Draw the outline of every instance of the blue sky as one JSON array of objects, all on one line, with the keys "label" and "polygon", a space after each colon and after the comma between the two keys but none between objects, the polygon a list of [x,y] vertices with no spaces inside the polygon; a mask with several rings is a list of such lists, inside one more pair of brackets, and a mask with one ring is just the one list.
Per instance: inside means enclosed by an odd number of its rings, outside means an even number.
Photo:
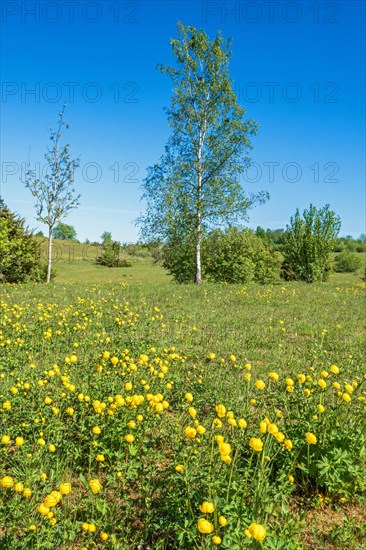
[{"label": "blue sky", "polygon": [[155,68],[158,63],[169,64],[172,60],[169,38],[176,35],[178,21],[205,29],[212,38],[220,28],[225,37],[233,36],[231,73],[240,102],[261,126],[251,155],[253,164],[242,184],[250,191],[267,190],[271,197],[267,204],[251,210],[248,226],[270,228],[285,227],[297,207],[304,209],[311,203],[320,207],[328,203],[342,218],[342,234],[358,235],[365,231],[365,58],[364,1],[327,2],[301,1],[202,2],[196,1],[57,1],[21,2],[4,0],[1,5],[2,13],[1,64],[2,76],[1,119],[1,194],[10,208],[25,217],[30,227],[44,229],[35,219],[32,197],[20,181],[21,164],[28,160],[43,165],[51,126],[55,126],[63,101],[67,101],[66,119],[71,128],[63,134],[65,142],[70,143],[72,155],[81,157],[81,166],[76,175],[76,187],[81,196],[81,205],[63,221],[75,226],[80,239],[98,240],[103,231],[111,231],[114,238],[123,242],[134,242],[139,236],[133,220],[144,210],[140,187],[148,166],[159,160],[170,132],[163,107],[170,105],[171,85],[169,79]]}]

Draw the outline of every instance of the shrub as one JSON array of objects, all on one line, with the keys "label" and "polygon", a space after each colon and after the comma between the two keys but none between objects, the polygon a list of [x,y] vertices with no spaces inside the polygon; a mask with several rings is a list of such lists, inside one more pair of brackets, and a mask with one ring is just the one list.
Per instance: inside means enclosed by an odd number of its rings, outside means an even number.
[{"label": "shrub", "polygon": [[205,270],[208,278],[216,282],[241,283],[246,283],[252,281],[264,283],[272,282],[276,279],[278,270],[278,264],[276,256],[272,248],[250,230],[248,229],[240,230],[235,228],[231,228],[224,232],[219,230],[211,233],[205,240],[205,252],[204,256]]},{"label": "shrub", "polygon": [[104,240],[102,247],[103,249],[101,255],[96,258],[96,263],[108,267],[130,267],[133,265],[125,259],[121,259],[119,256],[121,247],[120,243],[109,238]]},{"label": "shrub", "polygon": [[327,279],[331,268],[331,258],[336,241],[336,238],[341,226],[340,219],[334,212],[330,210],[328,205],[318,211],[315,206],[310,205],[309,209],[303,211],[303,217],[301,217],[298,208],[295,214],[286,230],[283,241],[283,247],[281,251],[284,257],[281,273],[282,277],[288,280],[294,279],[303,280],[309,283],[319,281],[323,281]]},{"label": "shrub", "polygon": [[359,256],[355,253],[350,252],[349,250],[346,250],[336,255],[335,261],[335,265],[334,270],[337,272],[355,272],[360,268],[361,264],[361,260]]},{"label": "shrub", "polygon": [[1,280],[5,282],[17,283],[21,282],[34,281],[40,282],[46,280],[47,271],[47,267],[41,259],[41,254],[40,245],[33,236],[24,226],[24,220],[14,214],[4,206],[0,210],[0,272]]}]

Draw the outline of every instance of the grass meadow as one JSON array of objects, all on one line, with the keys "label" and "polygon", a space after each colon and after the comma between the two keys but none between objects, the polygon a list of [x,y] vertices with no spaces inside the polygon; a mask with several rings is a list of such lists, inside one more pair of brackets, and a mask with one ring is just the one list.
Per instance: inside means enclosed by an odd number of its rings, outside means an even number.
[{"label": "grass meadow", "polygon": [[175,285],[163,269],[146,258],[133,258],[131,268],[106,269],[83,259],[80,251],[70,259],[61,252],[55,281],[48,285],[1,285],[0,326],[0,549],[210,549],[361,549],[366,547],[366,437],[365,284],[362,280],[363,267],[357,274],[333,274],[327,283],[309,285],[296,282],[267,285]]}]

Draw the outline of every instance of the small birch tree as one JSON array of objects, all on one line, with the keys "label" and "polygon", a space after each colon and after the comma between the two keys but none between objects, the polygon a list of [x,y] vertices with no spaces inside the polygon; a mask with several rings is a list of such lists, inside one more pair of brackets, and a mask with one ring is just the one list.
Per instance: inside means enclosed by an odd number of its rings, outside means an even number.
[{"label": "small birch tree", "polygon": [[47,169],[46,175],[42,177],[37,177],[35,172],[29,168],[26,172],[25,181],[25,185],[36,199],[35,206],[38,221],[42,222],[48,226],[48,251],[47,274],[47,284],[51,278],[53,229],[71,210],[79,205],[79,201],[80,195],[75,196],[74,181],[74,173],[80,164],[79,159],[73,160],[70,154],[69,145],[60,145],[62,127],[68,128],[64,121],[64,116],[66,105],[64,105],[60,115],[56,132],[51,130],[50,139],[51,143],[45,156]]},{"label": "small birch tree", "polygon": [[249,137],[257,133],[257,126],[251,119],[245,120],[245,110],[238,103],[229,74],[229,62],[231,55],[231,40],[224,40],[220,34],[211,41],[205,32],[190,26],[186,27],[179,23],[179,38],[170,40],[176,61],[174,66],[159,66],[160,70],[169,76],[173,85],[172,106],[167,110],[169,123],[172,133],[160,162],[149,168],[143,184],[143,198],[147,203],[147,213],[136,221],[141,226],[143,238],[147,240],[160,239],[171,244],[190,243],[195,259],[195,271],[191,277],[198,285],[202,281],[201,258],[201,246],[204,233],[215,226],[230,225],[246,218],[248,209],[256,203],[266,200],[267,193],[246,194],[239,182],[239,177],[249,165],[248,151],[252,148]]}]

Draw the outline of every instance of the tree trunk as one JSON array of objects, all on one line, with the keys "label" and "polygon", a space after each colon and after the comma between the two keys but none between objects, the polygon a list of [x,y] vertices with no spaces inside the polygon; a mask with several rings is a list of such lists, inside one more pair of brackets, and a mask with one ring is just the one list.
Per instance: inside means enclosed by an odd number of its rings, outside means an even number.
[{"label": "tree trunk", "polygon": [[202,136],[200,136],[200,144],[198,150],[198,175],[197,198],[197,217],[196,240],[196,265],[195,284],[202,284],[201,259],[201,248],[202,226],[202,222],[201,218],[202,214],[201,210],[202,208],[202,195],[201,197],[202,189]]},{"label": "tree trunk", "polygon": [[47,278],[46,282],[49,283],[51,279],[52,256],[52,229],[53,228],[49,227],[48,246],[48,255],[47,274]]},{"label": "tree trunk", "polygon": [[195,284],[200,284],[202,283],[201,262],[201,214],[199,210],[197,217],[197,227],[196,248],[196,265]]}]

